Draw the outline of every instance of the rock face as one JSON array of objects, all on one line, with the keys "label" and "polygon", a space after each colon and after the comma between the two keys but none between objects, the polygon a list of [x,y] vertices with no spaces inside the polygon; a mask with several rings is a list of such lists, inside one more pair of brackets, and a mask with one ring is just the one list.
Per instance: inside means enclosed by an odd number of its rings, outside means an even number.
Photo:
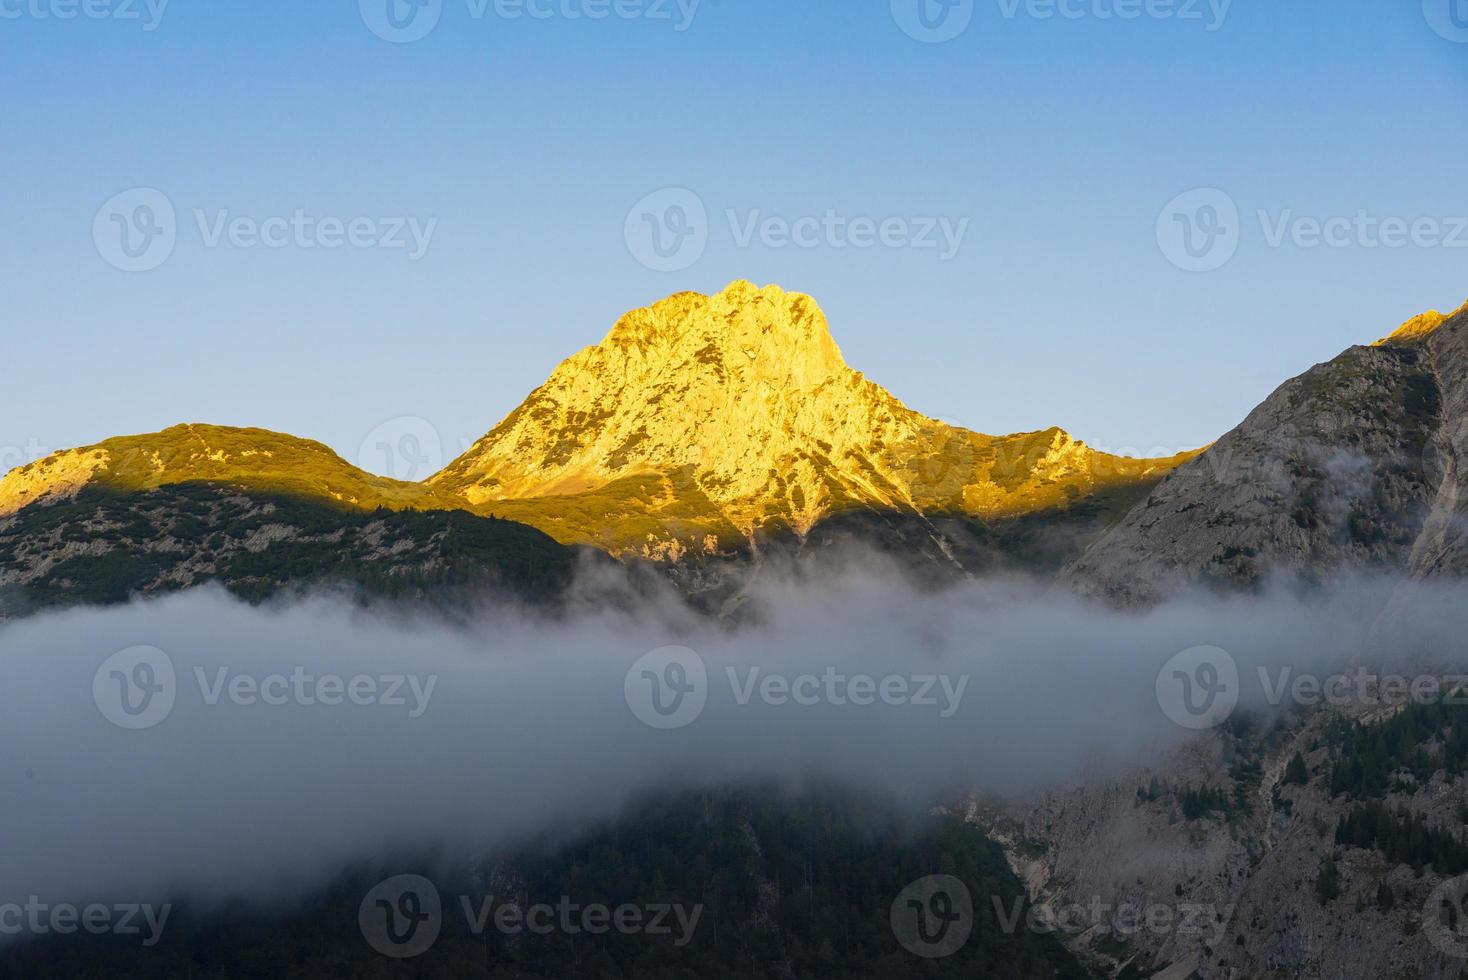
[{"label": "rock face", "polygon": [[1463,573],[1468,567],[1459,467],[1468,455],[1468,308],[1451,315],[1432,313],[1416,318],[1373,347],[1356,347],[1284,384],[1235,428],[1201,455],[1171,473],[1065,570],[1062,578],[1082,592],[1123,603],[1149,603],[1181,588],[1201,584],[1252,589],[1276,572],[1310,582],[1345,568],[1393,570],[1417,576]]},{"label": "rock face", "polygon": [[1183,459],[1137,460],[1097,453],[1058,429],[1004,437],[982,435],[922,416],[846,364],[815,301],[808,296],[737,281],[715,296],[686,292],[623,316],[602,342],[563,362],[544,385],[459,459],[427,482],[435,490],[542,528],[559,539],[649,555],[709,552],[747,541],[760,530],[787,529],[802,537],[824,519],[855,510],[999,519],[1064,507],[1103,490],[1150,484]]},{"label": "rock face", "polygon": [[[1349,767],[1356,753],[1341,741],[1342,725],[1380,726],[1403,710],[1360,705],[1323,706],[1209,730],[1147,766],[1028,797],[975,804],[969,816],[1006,849],[1012,866],[1062,941],[1104,975],[1207,978],[1297,977],[1324,980],[1444,980],[1463,976],[1464,960],[1435,940],[1433,891],[1461,873],[1432,860],[1414,862],[1341,837],[1341,822],[1369,805],[1411,815],[1429,827],[1459,837],[1468,800],[1468,782],[1452,768],[1422,762],[1423,779],[1411,780],[1406,764],[1418,745],[1410,738],[1390,762],[1399,778],[1380,794],[1350,792],[1331,787],[1336,769]],[[1321,893],[1320,879],[1328,861],[1337,870],[1338,894]],[[1297,755],[1304,765],[1293,780],[1288,769]]]}]

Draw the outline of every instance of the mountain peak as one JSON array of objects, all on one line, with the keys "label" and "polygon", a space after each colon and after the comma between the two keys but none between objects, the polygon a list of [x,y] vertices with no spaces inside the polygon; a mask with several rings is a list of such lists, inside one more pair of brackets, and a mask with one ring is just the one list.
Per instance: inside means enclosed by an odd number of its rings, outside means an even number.
[{"label": "mountain peak", "polygon": [[746,280],[735,280],[719,293],[680,292],[648,306],[623,315],[600,344],[566,363],[582,367],[590,360],[617,360],[634,372],[657,368],[671,360],[691,359],[707,364],[722,363],[728,381],[802,386],[830,379],[847,367],[830,333],[826,317],[815,300],[806,294],[788,292],[775,284],[760,287]]},{"label": "mountain peak", "polygon": [[1444,314],[1434,310],[1421,314],[1407,321],[1390,335],[1376,342],[1373,346],[1410,343],[1421,339],[1433,333],[1448,321],[1468,313],[1468,302],[1466,302],[1453,313]]},{"label": "mountain peak", "polygon": [[[561,540],[591,540],[613,550],[663,551],[670,539],[708,549],[771,525],[806,531],[822,518],[851,508],[997,516],[1068,504],[1100,486],[1156,478],[1177,462],[1122,460],[1095,452],[1054,430],[997,439],[945,424],[917,413],[846,364],[817,302],[808,295],[737,280],[715,295],[682,292],[624,315],[600,343],[573,356],[483,439],[428,482],[434,490],[539,526]],[[636,498],[638,520],[629,519],[628,495]]]},{"label": "mountain peak", "polygon": [[0,480],[0,518],[33,504],[66,500],[89,488],[125,493],[146,491],[165,486],[192,483],[233,486],[331,502],[337,505],[362,509],[452,507],[455,502],[436,500],[427,488],[364,473],[318,442],[258,428],[238,428],[197,423],[176,425],[157,433],[116,437],[91,446],[57,452],[12,470]]}]

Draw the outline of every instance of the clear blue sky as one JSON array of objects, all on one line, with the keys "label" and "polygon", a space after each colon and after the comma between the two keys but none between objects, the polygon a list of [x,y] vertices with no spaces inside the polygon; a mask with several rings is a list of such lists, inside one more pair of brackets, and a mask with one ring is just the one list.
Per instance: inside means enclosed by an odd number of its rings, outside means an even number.
[{"label": "clear blue sky", "polygon": [[[686,26],[682,14],[581,18],[598,0],[541,0],[551,17],[474,16],[475,0],[441,0],[436,27],[413,43],[391,43],[369,29],[374,0],[171,2],[151,30],[146,0],[88,0],[103,17],[57,18],[78,0],[0,0],[0,171],[3,181],[0,459],[188,421],[259,425],[323,440],[354,460],[367,433],[396,415],[429,419],[450,455],[493,425],[565,357],[600,338],[620,313],[681,289],[714,290],[739,277],[816,295],[848,360],[917,409],[993,433],[1060,425],[1102,448],[1184,448],[1216,438],[1285,378],[1424,309],[1454,307],[1468,296],[1468,246],[1371,247],[1353,230],[1342,247],[1301,247],[1295,222],[1277,248],[1257,216],[1433,219],[1444,238],[1468,211],[1468,31],[1424,0],[1235,0],[1222,22],[1203,0],[1196,18],[1110,16],[1118,0],[1069,0],[1069,18],[1019,0],[976,0],[968,28],[947,43],[925,43],[904,32],[888,0],[703,0]],[[404,248],[209,245],[220,212],[258,222],[299,211],[314,218],[367,218],[384,235],[392,218],[437,219],[427,251],[415,262]],[[823,217],[969,222],[959,250],[847,246],[822,231],[810,248],[739,239],[736,219]],[[665,273],[641,265],[625,234],[633,203],[663,188],[689,188],[708,211],[707,247],[690,267]],[[1172,198],[1197,188],[1221,188],[1241,211],[1232,260],[1207,273],[1181,270],[1159,244],[1159,215]],[[149,272],[120,271],[96,244],[111,228],[103,202],[135,187],[159,189],[176,210],[175,250]]]}]

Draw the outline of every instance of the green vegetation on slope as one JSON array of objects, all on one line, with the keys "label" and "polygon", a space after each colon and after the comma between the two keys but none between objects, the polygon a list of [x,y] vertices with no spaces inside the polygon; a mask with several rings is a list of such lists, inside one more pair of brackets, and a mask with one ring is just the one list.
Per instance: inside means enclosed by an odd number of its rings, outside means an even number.
[{"label": "green vegetation on slope", "polygon": [[[794,796],[763,785],[656,795],[628,809],[622,818],[567,845],[540,844],[485,860],[442,854],[430,862],[402,861],[344,876],[301,908],[254,915],[237,909],[208,916],[180,906],[160,945],[146,950],[119,937],[48,936],[0,950],[0,980],[53,976],[115,980],[191,976],[200,978],[319,977],[507,980],[511,978],[693,980],[778,977],[889,980],[982,977],[1009,980],[1086,975],[1050,934],[1002,928],[996,908],[1028,912],[1022,886],[1011,874],[1000,850],[971,825],[949,818],[925,818],[913,826],[900,820],[892,803],[828,788]],[[574,904],[702,906],[691,941],[681,947],[668,935],[552,931],[545,935],[487,929],[476,936],[462,911],[461,896],[477,909],[491,895],[498,905]],[[411,960],[393,961],[368,948],[357,926],[361,897],[381,878],[415,868],[432,877],[444,905],[443,928],[433,948]],[[972,897],[973,927],[969,940],[951,956],[927,960],[901,948],[890,925],[891,904],[909,884],[934,874],[952,875],[964,882]],[[432,866],[466,870],[434,875]]]},{"label": "green vegetation on slope", "polygon": [[1380,799],[1390,791],[1416,792],[1416,787],[1442,771],[1449,780],[1458,778],[1468,766],[1468,705],[1446,702],[1454,698],[1431,704],[1412,703],[1387,721],[1369,725],[1337,718],[1325,733],[1331,752],[1329,791],[1334,796],[1346,794],[1356,799]]},{"label": "green vegetation on slope", "polygon": [[577,554],[530,527],[456,511],[369,511],[326,505],[287,495],[246,495],[202,482],[127,494],[89,488],[70,501],[28,508],[0,522],[0,608],[0,615],[62,605],[119,603],[141,594],[157,594],[215,581],[251,602],[309,586],[344,585],[364,596],[450,603],[470,598],[512,597],[532,602],[558,598],[572,579]]}]

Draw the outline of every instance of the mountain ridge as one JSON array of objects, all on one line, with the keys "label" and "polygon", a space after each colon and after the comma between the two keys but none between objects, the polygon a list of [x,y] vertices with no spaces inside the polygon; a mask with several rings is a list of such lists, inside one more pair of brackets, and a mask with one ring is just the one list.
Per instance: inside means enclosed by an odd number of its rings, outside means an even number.
[{"label": "mountain ridge", "polygon": [[921,523],[935,516],[991,521],[1068,508],[1101,492],[1145,486],[1196,453],[1149,461],[1096,452],[1058,428],[992,437],[922,416],[847,364],[814,298],[738,279],[718,294],[682,292],[621,316],[600,341],[563,360],[549,378],[463,455],[421,483],[406,483],[364,473],[319,443],[265,430],[191,424],[57,453],[14,470],[0,481],[0,516],[97,486],[129,492],[192,481],[289,494],[354,509],[462,510],[504,517],[534,526],[564,544],[596,546],[614,555],[666,560],[753,548],[763,533],[806,535],[821,521],[849,512],[898,513]]},{"label": "mountain ridge", "polygon": [[[1098,453],[1056,428],[1007,436],[986,436],[923,416],[846,364],[817,302],[807,295],[737,279],[719,294],[684,292],[623,316],[601,341],[568,359],[508,417],[427,483],[478,506],[583,495],[640,474],[662,478],[673,516],[706,528],[705,538],[684,543],[709,550],[752,539],[760,529],[785,528],[802,537],[821,519],[853,509],[998,518],[1063,506],[1102,488],[1156,478],[1190,453],[1164,460],[1135,460]],[[630,536],[599,543],[613,550],[648,544]]]},{"label": "mountain ridge", "polygon": [[1063,570],[1061,580],[1087,594],[1126,604],[1145,604],[1198,585],[1235,589],[1256,589],[1276,575],[1312,583],[1345,569],[1392,573],[1412,578],[1468,574],[1468,496],[1461,491],[1468,454],[1468,307],[1451,314],[1430,313],[1411,319],[1386,339],[1370,346],[1356,345],[1281,385],[1237,426],[1196,458],[1177,468]]}]

